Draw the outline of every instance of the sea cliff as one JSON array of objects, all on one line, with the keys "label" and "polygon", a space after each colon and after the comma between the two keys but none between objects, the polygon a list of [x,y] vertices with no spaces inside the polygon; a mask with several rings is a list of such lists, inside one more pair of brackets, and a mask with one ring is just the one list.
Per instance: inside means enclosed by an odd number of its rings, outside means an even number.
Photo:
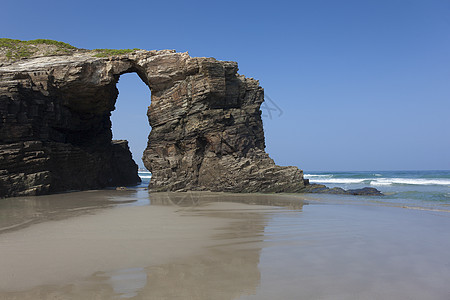
[{"label": "sea cliff", "polygon": [[137,166],[132,160],[126,141],[113,143],[110,118],[118,93],[116,86],[121,74],[136,72],[151,91],[151,104],[146,112],[152,128],[143,157],[144,165],[153,173],[149,187],[150,191],[175,191],[200,190],[238,192],[300,192],[305,186],[302,171],[296,167],[278,167],[264,150],[265,144],[260,106],[264,99],[264,92],[258,81],[238,74],[238,63],[202,57],[190,57],[188,53],[178,53],[173,50],[92,50],[78,49],[64,43],[45,40],[25,41],[2,39],[0,45],[0,196],[37,195],[77,189],[88,189],[138,183]]}]

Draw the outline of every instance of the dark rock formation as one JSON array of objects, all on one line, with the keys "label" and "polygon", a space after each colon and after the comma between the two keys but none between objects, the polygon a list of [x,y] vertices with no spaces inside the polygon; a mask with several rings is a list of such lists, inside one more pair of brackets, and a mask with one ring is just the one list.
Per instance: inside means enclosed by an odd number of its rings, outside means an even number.
[{"label": "dark rock formation", "polygon": [[[77,147],[71,144],[44,141],[28,141],[24,142],[0,145],[0,196],[38,195],[71,190],[93,189],[108,186],[135,184],[141,180],[137,175],[137,166],[131,159],[131,153],[121,145],[110,144],[103,149],[95,152],[88,148]],[[122,163],[127,156],[129,160]]]},{"label": "dark rock formation", "polygon": [[307,193],[315,193],[330,194],[353,195],[379,196],[383,195],[380,191],[374,188],[366,187],[359,189],[352,189],[346,190],[338,187],[330,188],[320,184],[306,184],[304,190],[303,188],[302,192]]},{"label": "dark rock formation", "polygon": [[113,170],[111,171],[112,177],[111,179],[114,186],[119,185],[119,183],[126,185],[133,185],[142,181],[138,175],[138,168],[137,164],[133,161],[132,155],[128,146],[128,141],[124,140],[112,140],[112,162],[111,166]]},{"label": "dark rock formation", "polygon": [[156,191],[210,190],[215,191],[250,192],[295,192],[303,189],[303,173],[295,167],[278,167],[264,151],[265,145],[260,106],[264,99],[263,90],[256,80],[246,78],[237,74],[237,64],[233,62],[221,62],[211,58],[190,58],[187,54],[181,53],[176,60],[177,67],[172,65],[171,69],[186,70],[184,75],[177,75],[178,81],[152,87],[152,75],[149,76],[152,93],[152,102],[148,112],[149,119],[152,130],[149,137],[148,146],[144,153],[144,164],[153,173],[149,189]]},{"label": "dark rock formation", "polygon": [[239,192],[299,192],[304,188],[303,173],[297,167],[278,167],[264,151],[265,145],[260,106],[264,99],[263,90],[257,81],[237,74],[238,67],[235,62],[218,61],[212,58],[193,58],[186,54],[169,50],[157,51],[138,51],[110,57],[96,57],[94,52],[83,50],[73,50],[67,55],[36,57],[15,61],[0,57],[0,196],[33,195],[78,189],[88,189],[131,184],[139,181],[136,166],[125,143],[112,142],[110,115],[118,94],[116,84],[121,74],[135,72],[151,90],[152,96],[148,117],[152,129],[143,158],[144,164],[152,173],[150,191],[164,191],[205,190]]}]

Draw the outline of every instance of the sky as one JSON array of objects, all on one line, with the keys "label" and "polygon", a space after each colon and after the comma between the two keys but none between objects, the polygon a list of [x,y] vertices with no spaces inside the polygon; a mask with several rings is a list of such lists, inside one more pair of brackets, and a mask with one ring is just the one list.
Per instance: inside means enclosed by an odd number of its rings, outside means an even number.
[{"label": "sky", "polygon": [[[0,37],[26,40],[44,38],[63,41],[80,48],[109,48],[174,49],[180,52],[188,51],[191,56],[208,57],[239,62],[239,73],[259,80],[268,98],[263,106],[263,119],[267,152],[279,165],[294,165],[306,171],[403,170],[429,170],[450,169],[450,0],[387,0],[233,1],[68,1],[57,1],[3,0],[0,15]],[[114,138],[129,140],[135,161],[142,166],[141,158],[150,129],[146,116],[147,107],[150,103],[150,91],[134,73],[121,76],[118,86],[120,94],[112,117]]]}]

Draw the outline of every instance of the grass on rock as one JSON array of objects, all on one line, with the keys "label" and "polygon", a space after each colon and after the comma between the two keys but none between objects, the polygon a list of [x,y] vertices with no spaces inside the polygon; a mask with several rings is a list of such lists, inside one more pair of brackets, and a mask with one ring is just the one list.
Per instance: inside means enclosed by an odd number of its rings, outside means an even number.
[{"label": "grass on rock", "polygon": [[140,49],[135,48],[133,49],[95,49],[92,51],[98,52],[93,56],[100,57],[106,57],[110,56],[119,55],[130,53]]},{"label": "grass on rock", "polygon": [[[70,53],[74,50],[79,50],[78,48],[66,43],[58,41],[46,39],[38,39],[26,41],[6,38],[0,38],[0,49],[2,48],[5,50],[4,55],[10,60],[18,60],[22,58],[28,58],[34,56],[35,54],[47,56],[54,55],[62,55]],[[92,50],[95,57],[106,57],[130,53],[140,49],[135,48],[133,49],[96,49]],[[43,53],[37,53],[42,50],[41,48],[49,49],[48,51]],[[42,45],[47,45],[51,47],[42,47]]]}]

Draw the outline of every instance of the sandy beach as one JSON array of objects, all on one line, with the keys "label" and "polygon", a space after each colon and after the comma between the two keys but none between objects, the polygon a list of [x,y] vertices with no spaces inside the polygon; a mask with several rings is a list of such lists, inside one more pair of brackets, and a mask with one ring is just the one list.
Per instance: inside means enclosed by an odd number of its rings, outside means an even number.
[{"label": "sandy beach", "polygon": [[[148,195],[145,190],[131,191],[93,191],[37,197],[8,199],[2,200],[2,216],[0,232],[0,299],[292,299],[449,299],[450,261],[447,254],[450,244],[450,213],[394,207],[373,203],[358,203],[354,197],[346,201],[318,196],[204,193],[160,193]],[[28,208],[25,214],[18,214],[24,207]]]}]

